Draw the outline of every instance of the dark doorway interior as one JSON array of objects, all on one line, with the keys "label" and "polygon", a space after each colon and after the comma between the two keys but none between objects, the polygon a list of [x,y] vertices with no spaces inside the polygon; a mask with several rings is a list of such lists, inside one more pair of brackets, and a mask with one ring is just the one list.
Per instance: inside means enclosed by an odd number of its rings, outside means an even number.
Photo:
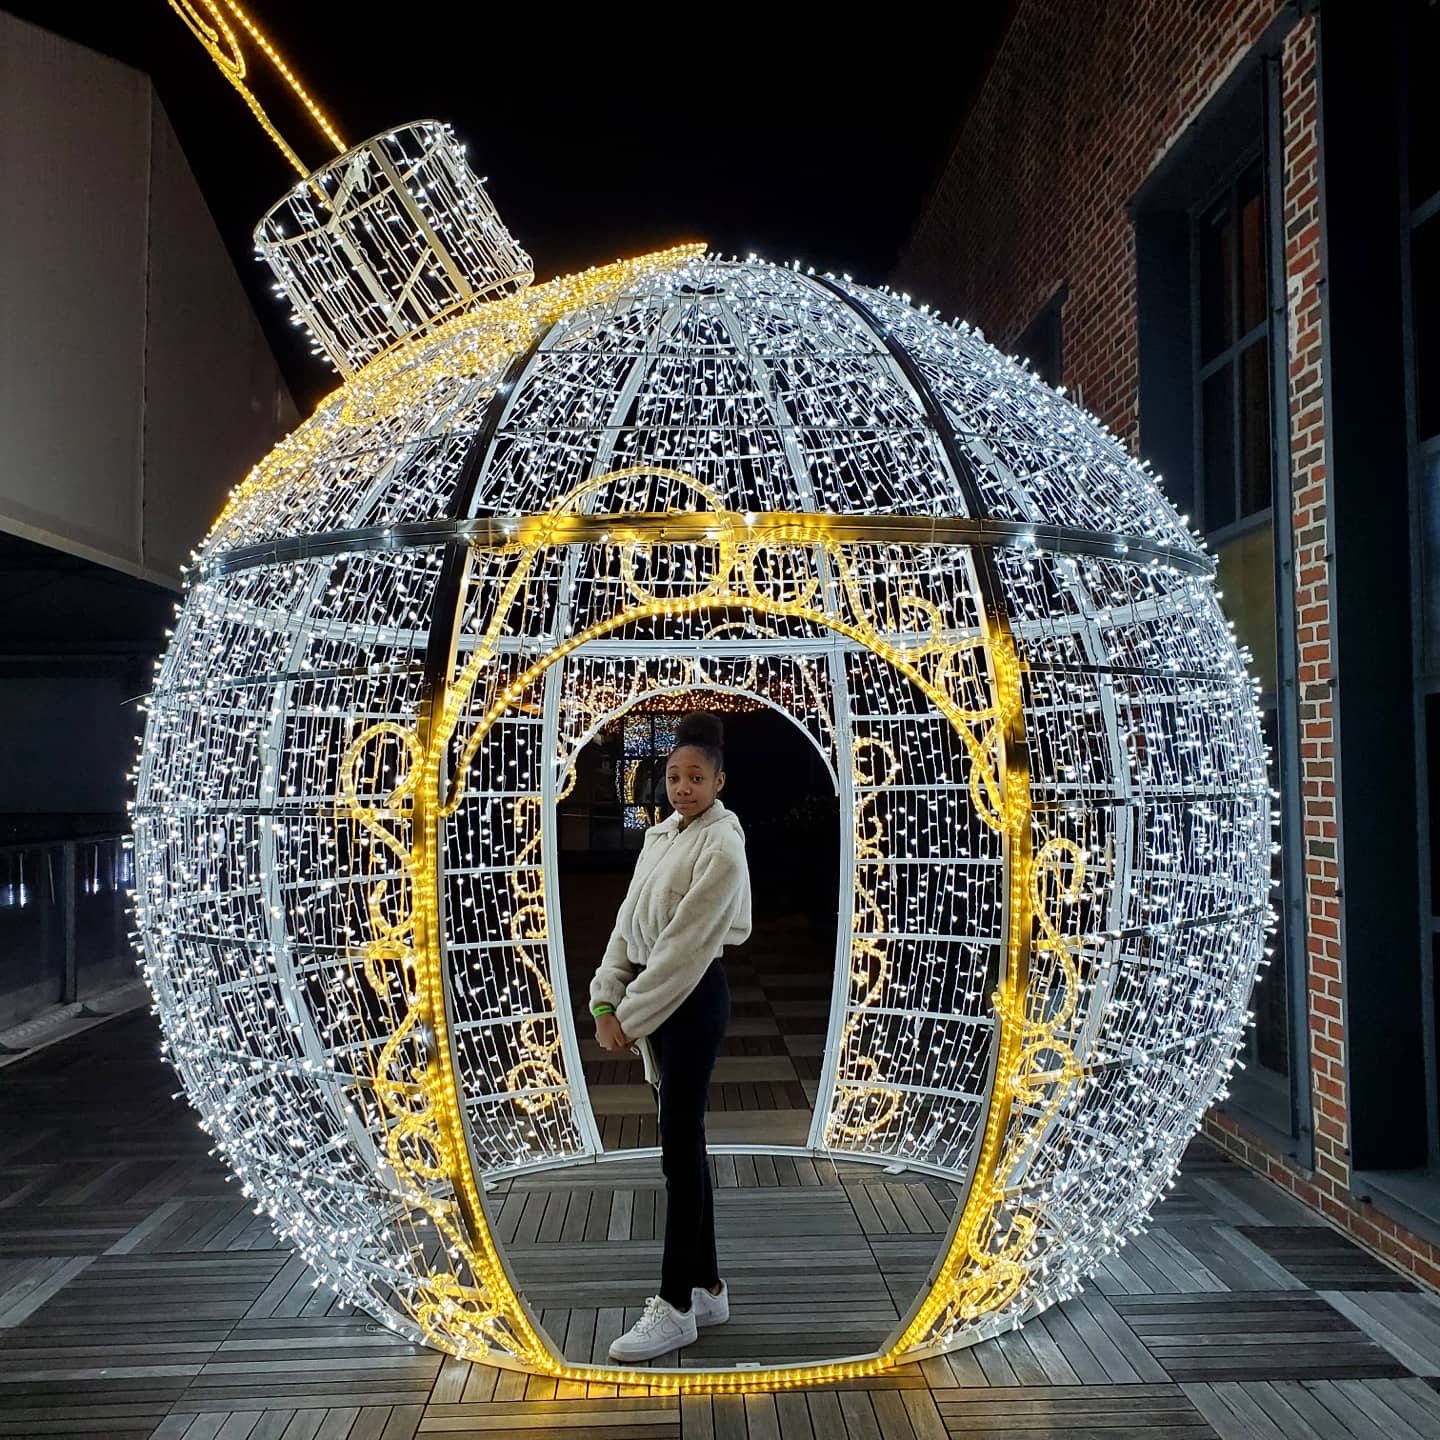
[{"label": "dark doorway interior", "polygon": [[[725,955],[733,1002],[731,1027],[711,1089],[711,1140],[768,1144],[805,1144],[823,1051],[833,983],[839,876],[839,816],[834,784],[815,747],[792,721],[767,707],[725,715],[727,780],[723,798],[745,826],[752,885],[754,928],[750,941]],[[637,1057],[614,1058],[595,1045],[588,1022],[588,985],[632,872],[640,840],[612,845],[611,836],[628,834],[619,817],[627,797],[614,788],[614,802],[601,801],[593,785],[575,801],[596,816],[610,802],[615,819],[591,824],[599,844],[590,850],[561,849],[561,893],[566,959],[587,1083],[606,1149],[655,1145],[655,1102]],[[581,775],[624,776],[623,725],[613,725],[586,748],[599,753],[582,758]],[[663,803],[653,814],[669,814]],[[562,805],[562,833],[568,820]]]},{"label": "dark doorway interior", "polygon": [[[831,1009],[840,890],[840,817],[834,782],[812,743],[790,719],[766,707],[727,715],[727,779],[724,798],[746,827],[755,921],[750,941],[724,955],[732,996],[732,1019],[712,1083],[707,1125],[722,1268],[734,1295],[731,1324],[703,1331],[697,1343],[656,1364],[719,1365],[802,1362],[879,1347],[909,1306],[948,1228],[957,1196],[949,1183],[814,1154],[713,1153],[718,1145],[806,1146]],[[611,1155],[604,1164],[583,1163],[500,1181],[486,1195],[493,1226],[520,1288],[563,1353],[572,1361],[604,1363],[609,1342],[634,1320],[656,1281],[666,1220],[666,1192],[657,1157]],[[601,775],[614,788],[638,755],[624,756],[622,725],[588,746],[569,822],[574,835],[580,810],[599,843],[586,850],[561,846],[560,878],[566,959],[588,1093],[607,1152],[655,1147],[657,1104],[638,1057],[614,1058],[596,1045],[588,1018],[588,984],[632,871],[641,837],[613,842],[623,829],[620,807],[637,799],[593,783]],[[636,751],[645,727],[636,721],[630,731]],[[688,704],[714,703],[697,693]]]}]

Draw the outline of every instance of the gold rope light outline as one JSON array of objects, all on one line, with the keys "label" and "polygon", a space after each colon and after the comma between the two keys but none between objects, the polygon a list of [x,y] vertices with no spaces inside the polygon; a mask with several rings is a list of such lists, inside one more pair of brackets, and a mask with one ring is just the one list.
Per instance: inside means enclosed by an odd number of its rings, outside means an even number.
[{"label": "gold rope light outline", "polygon": [[[940,1272],[901,1334],[885,1353],[857,1361],[785,1366],[769,1370],[669,1372],[574,1365],[551,1351],[534,1328],[513,1288],[484,1215],[467,1152],[461,1140],[457,1082],[446,1051],[443,1006],[436,1003],[442,983],[435,930],[436,880],[427,831],[454,812],[463,793],[463,778],[486,733],[540,673],[597,635],[622,627],[638,614],[695,612],[709,608],[721,596],[707,595],[663,602],[652,595],[570,638],[513,679],[487,709],[465,747],[449,790],[440,783],[440,756],[456,738],[465,701],[493,651],[503,600],[476,657],[425,708],[411,761],[423,757],[424,775],[406,777],[416,806],[409,858],[417,885],[413,959],[418,999],[437,1030],[437,1067],[421,1077],[440,1155],[457,1168],[450,1175],[468,1235],[449,1231],[478,1285],[468,1285],[452,1272],[428,1277],[429,1301],[417,1317],[431,1344],[448,1339],[464,1350],[475,1329],[497,1341],[507,1329],[514,1359],[545,1374],[682,1390],[731,1390],[748,1384],[797,1385],[882,1372],[923,1347],[937,1326],[958,1313],[967,1318],[1002,1308],[1031,1272],[1026,1257],[1039,1216],[1017,1214],[1007,1227],[1000,1224],[1005,1160],[1036,1137],[1033,1121],[1008,1136],[1013,1101],[1034,1098],[1037,1085],[1054,1089],[1044,1122],[1082,1073],[1062,1047],[1057,1027],[1027,1016],[1035,911],[1044,909],[1043,882],[1035,884],[1045,866],[1031,860],[1027,764],[1003,758],[1005,738],[1020,738],[1019,666],[1007,624],[1002,620],[987,647],[992,665],[993,710],[967,716],[962,708],[946,702],[910,657],[833,615],[806,615],[860,642],[922,688],[950,722],[991,720],[982,737],[970,736],[972,760],[995,747],[994,761],[1008,773],[990,824],[1008,835],[1010,854],[1009,975],[992,999],[1000,1025],[998,1068],[980,1154],[967,1197],[947,1245]],[[497,554],[516,554],[519,573],[527,573],[536,554],[562,540],[561,519],[581,497],[601,484],[643,473],[682,480],[707,499],[712,498],[693,478],[660,467],[637,466],[594,478],[563,497],[539,520],[534,534],[501,547]],[[795,526],[782,524],[771,535],[762,518],[752,528],[744,517],[719,510],[715,538],[723,551],[742,534],[752,543],[796,542]],[[679,517],[637,513],[615,517],[613,543],[625,547],[665,540],[645,533],[657,521]],[[791,601],[731,593],[725,599],[754,613],[807,613]],[[1059,1073],[1035,1073],[1037,1052],[1062,1048]],[[1060,929],[1052,917],[1042,919],[1044,938],[1036,950],[1052,949]],[[824,545],[823,526],[804,538]]]},{"label": "gold rope light outline", "polygon": [[171,7],[210,54],[218,69],[243,98],[259,124],[302,177],[307,177],[311,170],[287,142],[247,84],[249,69],[239,36],[227,18],[227,11],[275,68],[329,142],[342,155],[350,148],[289,66],[237,0],[167,0]]}]

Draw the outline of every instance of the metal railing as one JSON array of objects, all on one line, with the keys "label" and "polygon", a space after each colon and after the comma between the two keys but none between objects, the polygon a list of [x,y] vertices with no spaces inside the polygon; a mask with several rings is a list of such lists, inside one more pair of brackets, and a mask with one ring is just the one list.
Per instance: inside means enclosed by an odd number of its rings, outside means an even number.
[{"label": "metal railing", "polygon": [[134,953],[129,937],[133,859],[129,835],[105,834],[0,846],[0,1032],[53,1008],[76,1003],[137,975]]}]

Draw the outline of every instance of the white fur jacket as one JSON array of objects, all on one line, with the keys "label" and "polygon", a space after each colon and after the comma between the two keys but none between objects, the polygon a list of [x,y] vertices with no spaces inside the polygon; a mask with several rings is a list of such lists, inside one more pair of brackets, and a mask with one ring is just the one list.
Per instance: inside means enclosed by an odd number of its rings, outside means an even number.
[{"label": "white fur jacket", "polygon": [[622,1030],[634,1040],[650,1035],[681,1005],[724,946],[742,943],[751,932],[751,897],[743,828],[719,799],[681,830],[678,811],[648,830],[611,937],[590,985],[591,1004],[612,1003]]}]

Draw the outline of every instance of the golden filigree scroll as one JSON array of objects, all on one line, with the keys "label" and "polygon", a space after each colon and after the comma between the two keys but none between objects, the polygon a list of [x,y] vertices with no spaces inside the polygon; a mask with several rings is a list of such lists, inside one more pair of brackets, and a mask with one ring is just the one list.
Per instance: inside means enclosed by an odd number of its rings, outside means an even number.
[{"label": "golden filigree scroll", "polygon": [[899,1091],[883,1083],[881,1063],[858,1046],[866,1010],[883,997],[890,968],[889,953],[882,938],[889,929],[886,913],[878,897],[878,872],[871,878],[866,863],[884,860],[888,854],[884,822],[877,814],[883,789],[894,783],[902,768],[891,746],[875,738],[862,738],[852,745],[851,765],[856,792],[853,819],[855,859],[848,1012],[841,1034],[835,1084],[835,1098],[826,1126],[827,1144],[852,1147],[874,1139],[898,1114],[904,1098]]},{"label": "golden filigree scroll", "polygon": [[[435,859],[427,849],[427,829],[455,815],[486,737],[509,713],[533,705],[529,692],[548,670],[591,641],[649,618],[744,612],[755,623],[783,616],[837,632],[865,646],[915,685],[950,724],[969,762],[969,794],[982,821],[1005,836],[1007,850],[1008,966],[993,1000],[996,1024],[993,1092],[973,1184],[935,1285],[895,1348],[855,1372],[892,1365],[952,1324],[996,1311],[1014,1299],[1034,1269],[1042,1216],[1018,1201],[1010,1186],[1081,1073],[1069,1042],[1080,995],[1075,957],[1081,941],[1067,929],[1065,910],[1080,893],[1086,867],[1077,844],[1034,835],[1020,718],[1022,670],[1007,628],[992,624],[983,640],[959,630],[938,607],[898,582],[875,605],[858,575],[863,544],[819,516],[771,522],[719,510],[711,493],[682,473],[637,466],[595,477],[522,526],[506,545],[475,550],[504,578],[486,580],[477,638],[453,680],[430,699],[414,732],[386,735],[405,755],[404,775],[383,807],[366,807],[353,784],[342,789],[341,805],[401,867],[401,898],[375,885],[365,972],[392,984],[398,966],[407,1010],[376,1066],[376,1089],[388,1117],[387,1155],[476,1281],[440,1276],[425,1301],[423,1327],[505,1346],[543,1369],[564,1369],[535,1339],[495,1257],[461,1132],[443,1000],[444,943],[436,928]],[[850,999],[828,1136],[837,1145],[875,1144],[900,1112],[902,1097],[863,1048],[865,1011],[883,1000],[889,973],[886,917],[874,882],[857,880],[850,958]],[[548,549],[577,541],[580,520],[606,526],[600,545],[625,588],[625,604],[509,675],[494,669],[519,597]],[[539,796],[522,796],[514,808],[513,944],[553,1015],[554,991],[531,951],[548,940],[541,866]],[[879,797],[900,771],[898,757],[882,742],[861,740],[850,757],[857,788],[854,822],[856,858],[871,864],[889,853]],[[549,1017],[517,1026],[522,1060],[506,1077],[519,1108],[554,1106],[567,1094],[556,1024]],[[700,502],[698,511],[582,513],[585,497],[658,477],[684,485]],[[669,593],[649,577],[652,552],[701,526],[707,563],[689,576],[689,592]],[[461,1203],[449,1209],[424,1197],[447,1179]],[[352,744],[355,755],[384,727]]]},{"label": "golden filigree scroll", "polygon": [[555,1012],[555,994],[547,972],[531,958],[530,947],[547,943],[549,931],[544,900],[544,871],[538,855],[542,845],[543,804],[539,795],[526,795],[514,802],[513,836],[521,843],[509,881],[516,906],[510,922],[516,962],[534,980],[546,1013],[542,1016],[525,1019],[518,1028],[518,1045],[525,1058],[507,1073],[506,1082],[518,1107],[533,1115],[553,1106],[566,1084],[564,1072],[557,1062],[561,1049],[561,1035]]},{"label": "golden filigree scroll", "polygon": [[906,1344],[919,1345],[927,1334],[992,1313],[1012,1301],[1030,1276],[1041,1251],[1042,1209],[1023,1198],[1016,1184],[1019,1171],[1043,1140],[1051,1123],[1083,1074],[1070,1043],[1078,1008],[1079,976],[1075,957],[1085,938],[1066,930],[1062,911],[1082,896],[1086,870],[1083,850],[1072,840],[1052,837],[1043,844],[1030,866],[1031,906],[1037,932],[1032,945],[1032,969],[1026,986],[1003,982],[994,1000],[1003,1057],[995,1078],[1009,1123],[1003,1149],[989,1174],[979,1170],[947,1257],[927,1304],[906,1335]]},{"label": "golden filigree scroll", "polygon": [[434,1237],[467,1279],[451,1267],[430,1272],[413,1293],[399,1297],[423,1332],[476,1359],[495,1349],[542,1365],[547,1352],[530,1326],[485,1237],[479,1249],[452,1195],[457,1174],[469,1174],[457,1128],[446,1124],[441,1114],[455,1087],[449,1062],[436,1045],[438,991],[428,983],[422,960],[426,887],[419,875],[426,855],[418,833],[416,790],[422,771],[421,740],[415,731],[389,721],[363,729],[348,745],[340,766],[336,818],[351,825],[369,871],[398,869],[398,880],[378,877],[365,888],[364,903],[371,934],[360,945],[363,973],[380,1003],[393,1007],[393,1028],[371,1063],[371,1089],[382,1116],[384,1152],[418,1245]]}]

